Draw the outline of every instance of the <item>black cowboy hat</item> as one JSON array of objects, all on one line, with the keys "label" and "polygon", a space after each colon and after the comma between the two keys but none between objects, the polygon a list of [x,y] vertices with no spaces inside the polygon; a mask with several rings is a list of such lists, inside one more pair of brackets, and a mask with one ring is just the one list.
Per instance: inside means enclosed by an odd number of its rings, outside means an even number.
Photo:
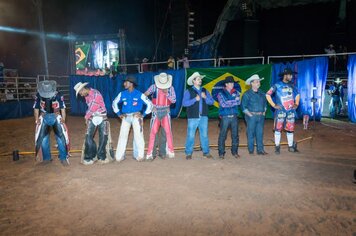
[{"label": "black cowboy hat", "polygon": [[131,76],[127,76],[124,80],[125,81],[123,82],[128,81],[134,84],[134,86],[137,86],[137,81],[135,77]]},{"label": "black cowboy hat", "polygon": [[282,73],[279,73],[279,76],[290,75],[296,74],[298,73],[291,70],[293,69],[289,68],[285,68]]},{"label": "black cowboy hat", "polygon": [[227,76],[226,78],[225,76],[224,84],[229,83],[233,83],[238,82],[234,80],[233,76]]}]

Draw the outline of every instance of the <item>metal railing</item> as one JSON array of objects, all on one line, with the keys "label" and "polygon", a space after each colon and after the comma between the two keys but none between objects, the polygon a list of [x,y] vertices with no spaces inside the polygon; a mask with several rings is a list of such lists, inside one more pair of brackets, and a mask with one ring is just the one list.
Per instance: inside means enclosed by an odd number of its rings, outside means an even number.
[{"label": "metal railing", "polygon": [[[217,59],[213,58],[208,58],[210,59],[196,59],[188,60],[190,69],[192,67],[216,67],[217,63]],[[184,63],[184,60],[181,59],[176,62],[177,64],[176,68],[179,69],[180,67],[179,65]]]},{"label": "metal railing", "polygon": [[[141,70],[140,73],[146,72],[149,71],[155,71],[166,70],[167,68],[167,61],[162,61],[158,62],[151,62],[141,63],[140,66]],[[165,66],[162,66],[163,65]]]},{"label": "metal railing", "polygon": [[37,85],[39,81],[48,80],[55,80],[57,83],[57,89],[61,92],[64,97],[64,100],[68,108],[70,108],[69,96],[70,94],[70,82],[67,76],[56,76],[52,75],[48,76],[43,75],[39,75],[36,77],[4,77],[4,81],[0,83],[0,102],[12,101],[17,100],[17,101],[24,100],[32,100],[35,98],[37,91]]},{"label": "metal railing", "polygon": [[38,79],[35,77],[5,77],[7,81],[0,82],[0,101],[2,102],[18,100],[17,101],[23,100],[34,99],[35,96],[37,92],[37,87]]},{"label": "metal railing", "polygon": [[293,55],[275,56],[268,56],[267,59],[267,64],[270,64],[272,58],[273,59],[279,59],[296,58],[302,58],[319,57],[334,57],[347,55],[351,55],[356,54],[356,52],[350,52],[346,53],[342,53],[324,54],[316,54],[298,55]]},{"label": "metal railing", "polygon": [[237,66],[243,64],[241,65],[259,64],[264,64],[265,60],[266,59],[262,56],[258,56],[256,57],[239,57],[221,58],[223,57],[218,58],[218,67],[225,66]]}]

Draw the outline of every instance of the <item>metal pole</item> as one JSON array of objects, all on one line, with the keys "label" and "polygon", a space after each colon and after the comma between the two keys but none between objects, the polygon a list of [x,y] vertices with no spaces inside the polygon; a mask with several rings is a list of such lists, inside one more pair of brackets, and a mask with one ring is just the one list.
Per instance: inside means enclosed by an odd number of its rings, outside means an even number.
[{"label": "metal pole", "polygon": [[43,50],[44,62],[45,70],[45,74],[48,79],[49,73],[48,66],[48,62],[47,53],[45,36],[44,32],[44,28],[42,12],[42,0],[34,0],[34,4],[35,4],[37,10],[37,14],[38,18],[40,31],[42,44]]}]

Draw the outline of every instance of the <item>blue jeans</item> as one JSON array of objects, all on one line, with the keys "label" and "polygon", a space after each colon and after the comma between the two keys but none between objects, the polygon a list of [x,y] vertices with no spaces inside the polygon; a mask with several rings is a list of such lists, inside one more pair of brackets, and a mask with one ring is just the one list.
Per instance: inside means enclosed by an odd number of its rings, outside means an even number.
[{"label": "blue jeans", "polygon": [[247,124],[246,136],[247,134],[248,151],[251,153],[255,152],[254,151],[254,143],[256,138],[257,152],[262,152],[264,151],[263,138],[264,127],[265,117],[262,115],[254,115],[251,117],[247,115],[245,115],[245,119]]},{"label": "blue jeans", "polygon": [[218,141],[218,150],[219,156],[224,156],[225,154],[225,142],[227,137],[227,133],[230,127],[231,129],[231,136],[232,144],[231,151],[232,155],[234,155],[238,154],[239,137],[238,132],[238,120],[237,115],[231,115],[229,116],[222,116],[220,122],[220,131]]},{"label": "blue jeans", "polygon": [[44,133],[45,134],[41,145],[43,160],[51,160],[51,154],[50,137],[50,133],[49,131],[50,127],[54,127],[53,128],[55,135],[56,140],[58,145],[59,157],[60,160],[65,160],[67,157],[67,150],[65,140],[62,129],[57,119],[57,115],[53,113],[49,114],[44,115],[43,120],[43,126],[42,128],[46,130]]},{"label": "blue jeans", "polygon": [[329,106],[330,114],[331,118],[335,118],[337,114],[338,115],[339,115],[341,111],[342,106],[340,96],[334,95],[331,98],[330,104]]},{"label": "blue jeans", "polygon": [[202,116],[199,118],[189,118],[188,120],[187,133],[187,137],[185,147],[185,154],[188,155],[192,155],[196,131],[198,127],[199,130],[200,140],[201,147],[203,152],[203,154],[207,154],[210,152],[209,147],[208,126],[208,117],[206,116]]}]

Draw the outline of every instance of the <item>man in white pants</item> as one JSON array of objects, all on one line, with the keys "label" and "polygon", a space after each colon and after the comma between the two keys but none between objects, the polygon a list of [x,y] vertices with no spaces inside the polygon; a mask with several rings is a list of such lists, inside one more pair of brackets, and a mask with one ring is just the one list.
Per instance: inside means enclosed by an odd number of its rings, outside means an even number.
[{"label": "man in white pants", "polygon": [[[135,78],[128,76],[124,81],[124,86],[125,90],[119,93],[117,97],[114,100],[112,106],[114,111],[120,118],[122,120],[121,125],[119,138],[115,157],[117,161],[121,161],[125,159],[125,154],[127,142],[128,137],[131,126],[133,126],[134,134],[134,143],[133,148],[134,158],[138,161],[144,161],[144,150],[145,144],[143,134],[143,117],[148,114],[152,112],[152,103],[144,94],[139,91],[135,89],[137,83]],[[144,112],[142,112],[144,104],[146,108]]]}]

